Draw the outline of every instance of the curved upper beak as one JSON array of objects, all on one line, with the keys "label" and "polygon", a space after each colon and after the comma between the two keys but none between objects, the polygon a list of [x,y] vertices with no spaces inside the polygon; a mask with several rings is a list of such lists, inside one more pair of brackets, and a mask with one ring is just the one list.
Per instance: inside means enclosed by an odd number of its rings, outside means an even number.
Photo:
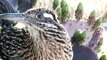
[{"label": "curved upper beak", "polygon": [[12,21],[15,23],[19,23],[18,22],[28,25],[31,25],[36,23],[36,20],[34,19],[27,18],[24,16],[22,15],[24,14],[18,13],[3,13],[5,14],[0,14],[0,26],[2,26],[2,22],[3,20]]},{"label": "curved upper beak", "polygon": [[5,14],[0,14],[0,20],[4,20],[2,19],[6,20],[17,21],[23,21],[24,20],[24,16],[20,13],[3,13]]}]

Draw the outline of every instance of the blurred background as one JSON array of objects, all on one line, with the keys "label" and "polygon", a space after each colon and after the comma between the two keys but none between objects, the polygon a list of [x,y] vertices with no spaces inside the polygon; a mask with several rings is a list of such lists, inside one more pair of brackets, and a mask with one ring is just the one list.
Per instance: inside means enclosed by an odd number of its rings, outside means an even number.
[{"label": "blurred background", "polygon": [[[75,20],[75,13],[77,12],[75,12],[79,3],[81,2],[83,6],[82,13],[83,13],[82,16],[83,14],[82,19],[84,20],[88,20],[90,14],[94,9],[96,13],[95,15],[96,19],[100,17],[103,17],[103,22],[101,23],[101,27],[102,26],[104,30],[103,32],[101,31],[103,38],[103,44],[101,46],[101,52],[98,53],[98,57],[99,57],[103,54],[107,56],[107,0],[64,0],[65,5],[67,4],[67,8],[66,6],[62,7],[61,8],[69,11],[69,14],[67,16],[69,15],[69,17],[65,17],[66,13],[65,16],[63,13],[67,12],[66,11],[64,12],[58,13],[60,12],[60,8],[58,7],[60,7],[61,3],[62,0],[7,0],[18,13],[23,12],[24,12],[29,9],[32,8],[47,8],[55,11],[59,17],[59,19],[64,20],[73,20],[73,19]],[[69,26],[67,25],[71,23],[67,22],[65,23],[67,24],[62,24],[67,28],[65,29],[70,28],[67,30],[71,30],[74,32],[72,33],[76,32],[71,29],[75,28],[74,24],[75,25],[78,25],[80,29],[81,27],[83,30],[87,28],[85,27],[89,27],[89,26],[84,27],[86,28],[82,28],[82,26],[78,24],[74,23],[76,22],[74,21],[73,21],[71,26]],[[91,33],[91,32],[93,33],[93,34],[89,35],[90,39],[91,37],[90,36],[93,36],[94,34],[95,33],[93,32],[97,30],[91,31],[92,32],[89,31],[87,32]],[[86,21],[85,23],[83,22],[82,24],[85,26],[84,24],[88,24]],[[62,14],[61,16],[59,15]],[[72,31],[67,31],[70,32]],[[78,22],[80,23],[82,22]],[[84,45],[86,45],[85,43]],[[63,3],[62,4],[63,6]],[[90,28],[89,29],[91,30]]]},{"label": "blurred background", "polygon": [[[95,10],[96,11],[96,15],[97,17],[100,16],[105,16],[103,17],[107,18],[107,0],[65,0],[67,3],[69,7],[70,13],[71,17],[70,15],[71,18],[74,17],[75,9],[76,11],[77,6],[79,3],[80,2],[83,4],[84,8],[83,7],[84,11],[84,15],[83,13],[85,19],[86,18],[87,18],[91,11]],[[55,0],[7,0],[11,3],[9,4],[13,4],[13,8],[14,6],[16,10],[17,9],[21,10],[21,12],[24,11],[29,8],[33,6],[35,8],[37,8],[44,7],[42,8],[46,7],[44,8],[54,9],[52,8],[53,6],[53,1]],[[62,0],[57,0],[60,1]],[[19,8],[17,7],[20,6]]]},{"label": "blurred background", "polygon": [[[106,19],[107,17],[107,0],[64,0],[67,2],[71,13],[69,14],[71,14],[71,18],[74,17],[75,9],[76,11],[77,6],[79,3],[80,2],[83,4],[84,8],[83,7],[84,11],[84,15],[83,13],[85,19],[86,18],[87,18],[91,11],[95,10],[96,11],[96,15],[99,16],[105,16]],[[38,0],[34,7],[37,7],[35,8],[39,7],[43,7],[52,9],[52,0]]]}]

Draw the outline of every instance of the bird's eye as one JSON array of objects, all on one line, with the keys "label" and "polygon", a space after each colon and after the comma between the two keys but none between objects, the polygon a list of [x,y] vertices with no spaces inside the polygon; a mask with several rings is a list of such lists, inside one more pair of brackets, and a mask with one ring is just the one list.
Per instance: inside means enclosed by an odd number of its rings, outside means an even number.
[{"label": "bird's eye", "polygon": [[39,14],[38,13],[37,18],[41,18],[43,17]]}]

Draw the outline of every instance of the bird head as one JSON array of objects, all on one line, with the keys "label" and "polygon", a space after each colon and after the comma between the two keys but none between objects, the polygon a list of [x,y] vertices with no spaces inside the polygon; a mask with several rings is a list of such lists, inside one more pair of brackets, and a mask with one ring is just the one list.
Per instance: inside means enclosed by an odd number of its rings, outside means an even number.
[{"label": "bird head", "polygon": [[58,22],[57,16],[54,11],[48,9],[42,8],[38,8],[40,9],[30,9],[23,13],[22,14],[22,15],[27,18],[25,20],[29,21],[31,23],[36,24],[36,26],[43,29],[44,27],[47,28],[51,27],[52,28],[58,28],[57,24],[59,24],[59,20]]},{"label": "bird head", "polygon": [[37,9],[33,8],[31,9],[30,9],[23,13],[22,14],[27,17],[36,19],[49,18],[56,21],[57,22],[59,21],[57,20],[55,12],[51,10],[44,8],[39,8]]},{"label": "bird head", "polygon": [[20,27],[22,28],[26,26],[26,24],[29,25],[27,24],[34,26],[38,29],[42,29],[43,31],[44,27],[46,29],[51,28],[60,29],[64,29],[58,25],[60,25],[58,20],[56,16],[58,16],[51,10],[43,8],[38,8],[40,9],[30,9],[25,12],[21,13],[10,13],[0,14],[0,19],[4,19],[12,21],[17,22],[19,23],[20,21],[20,24],[16,24],[15,27],[21,28]]}]

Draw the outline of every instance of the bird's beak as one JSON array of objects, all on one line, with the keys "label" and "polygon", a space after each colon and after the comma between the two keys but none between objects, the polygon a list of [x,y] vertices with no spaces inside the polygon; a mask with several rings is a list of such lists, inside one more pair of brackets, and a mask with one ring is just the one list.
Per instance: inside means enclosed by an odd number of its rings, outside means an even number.
[{"label": "bird's beak", "polygon": [[0,14],[0,20],[4,20],[2,19],[6,20],[17,21],[18,22],[19,21],[23,21],[24,20],[24,16],[20,13],[3,13],[5,14]]},{"label": "bird's beak", "polygon": [[[8,21],[12,22],[12,23],[15,23],[16,25],[13,27],[22,28],[26,26],[23,24],[23,22],[26,22],[24,20],[25,20],[24,17],[21,13],[4,13],[4,14],[0,14],[0,30],[2,28],[2,25],[4,22],[8,24]],[[11,23],[9,24],[10,25]],[[17,24],[16,23],[17,23]]]},{"label": "bird's beak", "polygon": [[3,13],[5,14],[0,14],[0,25],[1,25],[3,20],[6,20],[11,21],[15,23],[21,22],[22,23],[30,25],[29,24],[31,25],[36,23],[36,20],[35,19],[27,18],[24,16],[22,15],[24,14],[18,13]]}]

